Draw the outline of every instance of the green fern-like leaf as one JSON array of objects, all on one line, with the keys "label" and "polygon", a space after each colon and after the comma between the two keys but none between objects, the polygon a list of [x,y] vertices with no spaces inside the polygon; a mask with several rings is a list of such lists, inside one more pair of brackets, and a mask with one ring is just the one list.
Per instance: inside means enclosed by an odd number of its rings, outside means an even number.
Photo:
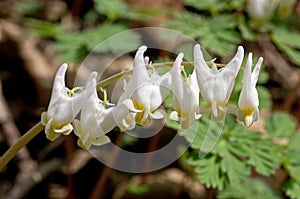
[{"label": "green fern-like leaf", "polygon": [[[246,130],[243,126],[237,123],[231,115],[227,115],[221,135],[219,138],[212,135],[207,136],[208,141],[215,144],[211,151],[203,158],[199,158],[197,155],[203,144],[210,121],[208,117],[201,118],[199,125],[191,126],[191,129],[179,131],[179,134],[185,137],[188,142],[191,143],[191,147],[195,149],[195,153],[189,158],[189,163],[195,167],[195,171],[200,181],[208,187],[212,187],[220,189],[220,190],[231,184],[232,180],[240,179],[250,175],[250,168],[252,167],[259,173],[263,175],[269,175],[274,173],[275,169],[279,167],[281,162],[280,150],[278,145],[274,143],[271,139],[263,138],[261,133]],[[196,134],[193,128],[197,128]]]},{"label": "green fern-like leaf", "polygon": [[126,16],[126,13],[128,13],[128,5],[122,0],[109,0],[111,1],[103,0],[94,0],[95,6],[96,11],[100,14],[107,16],[110,21],[114,21],[122,17]]},{"label": "green fern-like leaf", "polygon": [[292,62],[297,65],[300,65],[300,34],[299,32],[286,27],[281,27],[283,28],[276,28],[273,32],[271,36],[271,37],[273,41],[281,51],[287,55],[291,62]]},{"label": "green fern-like leaf", "polygon": [[243,6],[245,2],[244,0],[234,0],[230,1],[224,0],[211,0],[207,1],[191,0],[185,0],[184,3],[186,6],[190,6],[202,11],[208,11],[212,14],[217,14],[222,12],[227,11],[237,10]]},{"label": "green fern-like leaf", "polygon": [[228,180],[227,177],[222,170],[220,162],[220,158],[218,155],[214,154],[213,155],[209,155],[204,158],[199,160],[193,163],[190,159],[189,163],[194,164],[196,163],[197,167],[196,167],[195,171],[197,174],[198,179],[208,188],[217,188],[221,190],[228,184]]},{"label": "green fern-like leaf", "polygon": [[220,199],[254,199],[252,198],[259,199],[280,199],[280,197],[277,193],[272,190],[270,186],[269,186],[264,182],[260,180],[256,179],[246,178],[244,178],[239,180],[235,180],[229,187],[222,191],[218,193],[217,198]]},{"label": "green fern-like leaf", "polygon": [[[131,32],[125,33],[129,29],[125,26],[120,24],[102,24],[101,26],[95,29],[87,30],[81,32],[69,33],[64,33],[57,36],[57,42],[55,46],[63,60],[69,62],[78,62],[83,60],[91,51],[96,52],[113,52],[113,53],[125,51],[130,51],[139,47],[140,45],[140,35]],[[124,35],[115,38],[112,36],[122,32]]]},{"label": "green fern-like leaf", "polygon": [[52,23],[45,21],[32,18],[25,18],[24,21],[24,25],[29,28],[30,32],[38,36],[46,38],[55,38],[59,35],[63,33],[65,31],[62,25],[58,24]]},{"label": "green fern-like leaf", "polygon": [[284,167],[288,172],[291,178],[295,180],[300,182],[300,155],[299,157],[300,151],[300,145],[299,147],[300,139],[300,134],[297,132],[290,136],[288,145],[287,150],[284,157],[283,158],[283,165]]},{"label": "green fern-like leaf", "polygon": [[[85,38],[84,42],[88,49],[93,50],[95,51],[93,52],[115,52],[130,51],[137,48],[141,45],[141,36],[136,33],[131,32],[125,33],[128,29],[128,27],[120,24],[102,24],[100,27],[95,29],[84,32],[84,38]],[[117,37],[113,37],[118,33],[122,33],[122,36]],[[108,40],[106,39],[111,38]]]},{"label": "green fern-like leaf", "polygon": [[85,46],[84,43],[84,39],[82,35],[78,33],[69,33],[71,34],[64,33],[66,34],[61,34],[57,36],[57,42],[55,43],[55,47],[59,54],[59,55],[63,61],[71,63],[74,63],[82,61],[89,51],[88,50]]},{"label": "green fern-like leaf", "polygon": [[298,182],[294,180],[290,180],[286,183],[285,183],[283,188],[287,196],[289,196],[291,198],[295,199],[299,199],[300,197],[300,184],[299,180]]},{"label": "green fern-like leaf", "polygon": [[200,15],[193,13],[187,12],[177,13],[175,20],[171,21],[166,25],[173,29],[177,29],[183,33],[197,40],[202,44],[204,48],[218,55],[223,56],[229,55],[235,49],[237,44],[241,41],[239,34],[234,30],[237,25],[237,21],[229,15],[220,15],[213,17],[204,17]]},{"label": "green fern-like leaf", "polygon": [[289,114],[282,112],[274,112],[270,117],[266,118],[265,123],[265,128],[269,135],[273,138],[289,138],[296,130],[296,124],[294,120]]}]

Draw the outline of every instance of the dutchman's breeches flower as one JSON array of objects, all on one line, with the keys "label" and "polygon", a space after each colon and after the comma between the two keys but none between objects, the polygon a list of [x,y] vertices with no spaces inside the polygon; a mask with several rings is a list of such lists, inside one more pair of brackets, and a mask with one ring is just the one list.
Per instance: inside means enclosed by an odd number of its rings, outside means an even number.
[{"label": "dutchman's breeches flower", "polygon": [[215,120],[219,120],[223,118],[226,111],[226,107],[232,91],[235,81],[235,79],[239,71],[244,55],[244,50],[242,46],[239,46],[236,54],[230,62],[222,69],[218,70],[214,63],[210,69],[203,57],[199,43],[194,48],[194,67],[196,71],[197,79],[201,94],[205,100],[209,103],[209,107],[199,111],[204,114],[205,112],[212,113],[212,118]]},{"label": "dutchman's breeches flower", "polygon": [[134,60],[133,69],[133,73],[126,87],[124,92],[120,98],[118,104],[122,103],[126,99],[131,99],[135,108],[141,112],[131,114],[126,116],[123,121],[125,127],[127,126],[134,127],[135,123],[142,126],[149,124],[149,118],[154,119],[160,119],[164,118],[166,114],[163,110],[159,108],[166,97],[168,93],[167,87],[162,86],[166,80],[170,77],[168,74],[161,76],[155,72],[151,73],[148,71],[146,67],[148,64],[149,59],[144,57],[144,53],[148,47],[142,45],[138,50],[135,56]]},{"label": "dutchman's breeches flower", "polygon": [[89,149],[93,145],[102,145],[110,142],[110,138],[105,135],[109,132],[120,123],[125,116],[129,114],[129,109],[134,109],[132,102],[130,100],[126,100],[121,104],[115,107],[111,107],[107,108],[103,105],[103,103],[98,97],[97,92],[95,86],[93,93],[85,104],[81,111],[80,120],[75,119],[73,123],[74,123],[74,131],[78,138],[78,145],[85,149]]},{"label": "dutchman's breeches flower", "polygon": [[65,85],[65,75],[67,68],[67,64],[63,64],[58,70],[55,77],[51,97],[47,111],[41,114],[41,122],[45,127],[45,132],[48,139],[52,141],[59,137],[62,134],[66,135],[70,133],[73,129],[71,123],[80,110],[84,105],[91,95],[96,86],[96,79],[97,73],[95,72],[91,73],[87,81],[85,89],[79,94],[74,92],[68,89]]},{"label": "dutchman's breeches flower", "polygon": [[249,53],[244,73],[243,82],[243,86],[240,95],[238,103],[239,108],[241,112],[240,114],[240,118],[239,119],[243,121],[246,127],[250,127],[253,123],[254,121],[258,120],[259,115],[259,111],[258,107],[259,105],[259,101],[258,94],[256,89],[256,85],[258,78],[261,65],[263,61],[262,57],[259,58],[252,73],[251,74],[252,62],[252,53]]},{"label": "dutchman's breeches flower", "polygon": [[[265,25],[266,21],[267,23],[271,17],[278,6],[280,0],[247,0],[247,11],[250,16],[254,21],[252,21],[256,24],[253,24],[257,26],[261,26]],[[285,1],[287,0],[283,0]]]},{"label": "dutchman's breeches flower", "polygon": [[193,122],[197,119],[199,119],[201,115],[197,113],[199,108],[199,88],[197,84],[196,74],[195,69],[193,72],[186,81],[181,74],[182,67],[181,65],[184,54],[180,53],[177,57],[171,70],[170,69],[171,79],[171,89],[173,93],[173,107],[175,111],[171,112],[170,119],[182,122],[181,123],[181,128],[188,128],[191,124]]}]

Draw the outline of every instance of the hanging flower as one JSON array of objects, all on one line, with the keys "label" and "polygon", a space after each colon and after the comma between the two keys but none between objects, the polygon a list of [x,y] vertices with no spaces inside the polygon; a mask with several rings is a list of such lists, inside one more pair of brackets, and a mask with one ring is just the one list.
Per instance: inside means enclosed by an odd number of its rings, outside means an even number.
[{"label": "hanging flower", "polygon": [[250,127],[253,123],[253,122],[258,120],[259,115],[259,111],[258,109],[259,103],[258,94],[256,89],[256,85],[258,78],[261,65],[263,61],[263,57],[260,57],[256,64],[252,73],[251,75],[252,61],[252,53],[249,53],[247,61],[243,79],[243,86],[240,95],[238,103],[239,109],[241,110],[241,114],[240,118],[244,123],[246,127]]},{"label": "hanging flower", "polygon": [[239,46],[236,54],[230,62],[223,68],[219,70],[213,62],[210,69],[205,61],[202,53],[200,49],[200,45],[198,43],[194,48],[194,67],[196,71],[198,84],[201,94],[205,100],[209,103],[209,107],[200,111],[203,113],[212,113],[213,119],[218,120],[223,118],[226,111],[226,106],[230,97],[235,81],[235,79],[239,71],[243,58],[244,54],[244,50],[242,46]]},{"label": "hanging flower", "polygon": [[277,7],[280,1],[281,0],[248,0],[247,3],[247,11],[250,16],[252,19],[252,25],[254,25],[256,27],[260,28],[262,27],[269,21]]},{"label": "hanging flower", "polygon": [[52,141],[58,138],[62,134],[66,135],[70,133],[73,129],[71,123],[80,110],[88,99],[96,86],[96,79],[97,73],[95,72],[91,73],[87,81],[85,89],[81,93],[77,93],[73,90],[69,90],[65,85],[65,75],[67,68],[67,64],[63,64],[58,70],[55,77],[51,97],[47,111],[41,114],[41,122],[45,127],[45,132],[48,139]]},{"label": "hanging flower", "polygon": [[181,128],[188,128],[192,122],[193,122],[197,119],[199,119],[201,115],[197,114],[199,106],[199,88],[197,84],[196,73],[194,69],[193,73],[185,80],[181,74],[182,67],[181,65],[184,54],[180,53],[177,57],[174,63],[173,67],[170,71],[172,81],[171,88],[173,95],[173,107],[175,111],[171,112],[170,119],[182,122],[181,123]]},{"label": "hanging flower", "polygon": [[146,67],[149,63],[149,57],[144,58],[144,53],[148,48],[145,46],[141,46],[138,50],[135,56],[134,60],[133,69],[133,73],[129,81],[126,86],[125,90],[117,103],[122,103],[126,99],[131,99],[135,108],[141,112],[133,113],[129,114],[123,121],[124,126],[133,127],[135,126],[135,123],[142,126],[149,124],[149,118],[154,119],[160,119],[164,118],[166,114],[164,110],[160,109],[159,108],[166,97],[169,91],[168,86],[168,81],[169,75],[167,74],[161,76],[155,71],[149,72]]},{"label": "hanging flower", "polygon": [[115,107],[106,108],[102,101],[98,97],[97,92],[95,87],[93,93],[87,101],[81,111],[80,120],[75,119],[73,123],[74,123],[74,132],[79,138],[77,143],[81,147],[85,149],[89,149],[93,145],[102,145],[110,142],[109,137],[105,135],[113,129],[117,125],[122,122],[122,120],[125,116],[129,114],[129,109],[134,111],[134,107],[131,100],[126,100],[121,104]]}]

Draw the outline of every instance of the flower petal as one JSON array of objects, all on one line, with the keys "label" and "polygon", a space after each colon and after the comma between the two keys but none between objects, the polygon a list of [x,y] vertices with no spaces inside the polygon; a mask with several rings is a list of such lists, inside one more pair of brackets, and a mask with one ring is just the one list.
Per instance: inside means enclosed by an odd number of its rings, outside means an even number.
[{"label": "flower petal", "polygon": [[257,62],[251,76],[251,82],[252,86],[256,86],[260,70],[263,60],[263,59],[264,58],[260,57]]},{"label": "flower petal", "polygon": [[65,63],[61,65],[56,73],[54,80],[53,86],[53,90],[52,93],[56,92],[60,92],[61,90],[61,89],[65,87],[65,76],[67,69],[68,65]]},{"label": "flower petal", "polygon": [[126,106],[131,112],[142,112],[142,111],[135,108],[133,103],[131,99],[127,99],[123,101],[122,104]]},{"label": "flower petal", "polygon": [[161,119],[165,118],[166,114],[166,112],[162,109],[158,109],[152,113],[150,113],[151,118],[154,119]]},{"label": "flower petal", "polygon": [[56,124],[61,125],[72,122],[73,120],[86,103],[89,98],[92,94],[96,87],[96,82],[97,72],[92,72],[87,80],[86,87],[83,92],[71,98],[66,99],[65,101],[60,103],[53,117]]},{"label": "flower petal", "polygon": [[203,56],[202,52],[200,48],[201,48],[199,44],[196,44],[194,47],[194,70],[196,70],[196,75],[199,88],[202,95],[205,99],[206,100],[210,102],[213,100],[214,96],[212,88],[214,79],[214,75],[212,74],[210,69],[206,63]]},{"label": "flower petal", "polygon": [[226,63],[226,65],[222,71],[222,73],[226,73],[229,72],[235,74],[232,76],[236,77],[238,73],[242,63],[244,55],[244,48],[242,46],[238,46],[238,47],[237,51],[235,55],[227,65]]},{"label": "flower petal", "polygon": [[112,141],[110,139],[108,136],[102,135],[104,136],[98,137],[94,140],[93,139],[93,144],[98,146],[106,144]]},{"label": "flower petal", "polygon": [[179,116],[177,111],[172,111],[169,116],[169,117],[171,120],[180,121],[180,116]]},{"label": "flower petal", "polygon": [[60,134],[54,132],[52,127],[52,123],[53,119],[51,118],[48,122],[45,127],[45,131],[44,129],[46,136],[46,138],[50,140],[51,141],[53,141],[57,139],[60,135]]},{"label": "flower petal", "polygon": [[72,132],[73,128],[73,126],[69,123],[65,125],[58,129],[53,128],[53,131],[58,134],[68,135]]}]

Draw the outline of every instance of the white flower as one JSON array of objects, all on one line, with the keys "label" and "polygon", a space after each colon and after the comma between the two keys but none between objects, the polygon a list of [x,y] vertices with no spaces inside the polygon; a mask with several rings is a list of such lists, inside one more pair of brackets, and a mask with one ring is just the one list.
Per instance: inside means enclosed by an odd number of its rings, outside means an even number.
[{"label": "white flower", "polygon": [[262,23],[263,24],[268,21],[274,12],[278,5],[280,0],[248,0],[247,3],[247,11],[251,18],[255,19],[258,23]]},{"label": "white flower", "polygon": [[133,103],[135,108],[141,112],[136,113],[132,113],[128,115],[123,121],[124,126],[131,127],[131,128],[135,126],[135,123],[142,126],[149,124],[149,117],[153,119],[160,119],[164,118],[166,114],[163,110],[159,108],[163,101],[166,97],[169,90],[166,85],[165,87],[163,82],[168,81],[168,74],[161,76],[155,72],[151,73],[147,70],[146,65],[148,65],[149,59],[147,56],[145,59],[143,55],[147,48],[146,46],[141,46],[138,50],[135,56],[134,60],[133,69],[133,73],[126,87],[124,92],[119,99],[118,104],[123,102],[126,99],[131,99]]},{"label": "white flower", "polygon": [[194,67],[196,71],[198,84],[201,94],[204,98],[209,104],[208,110],[201,111],[202,113],[207,112],[212,113],[213,119],[218,120],[222,119],[226,110],[226,106],[230,97],[234,84],[236,76],[239,71],[243,58],[244,54],[244,50],[242,46],[239,46],[236,54],[232,60],[222,69],[218,70],[214,63],[211,68],[207,65],[203,57],[203,55],[200,49],[200,45],[198,43],[194,48]]},{"label": "white flower", "polygon": [[171,112],[170,118],[177,121],[181,121],[181,128],[188,128],[191,124],[195,120],[200,118],[201,115],[197,113],[199,106],[199,88],[197,84],[196,74],[195,69],[186,82],[181,73],[181,64],[184,54],[180,53],[177,57],[174,63],[173,67],[170,71],[172,81],[171,88],[173,95],[173,107],[175,111]]},{"label": "white flower", "polygon": [[98,97],[97,92],[95,86],[93,93],[90,97],[86,102],[84,107],[82,108],[80,116],[80,120],[75,119],[73,123],[74,123],[74,131],[78,138],[78,145],[85,149],[89,149],[93,145],[102,145],[110,142],[110,138],[105,135],[109,132],[120,123],[125,116],[129,114],[128,106],[130,109],[134,109],[133,105],[130,100],[126,100],[121,104],[115,107],[110,107],[106,109],[103,104],[103,103]]},{"label": "white flower", "polygon": [[252,73],[251,75],[252,61],[252,53],[249,53],[245,70],[243,80],[243,86],[240,95],[238,103],[239,109],[241,110],[242,114],[241,116],[244,123],[246,127],[250,127],[253,123],[254,121],[258,120],[259,115],[259,111],[258,109],[259,103],[258,94],[256,89],[256,85],[261,65],[263,61],[263,57],[260,57],[256,64]]},{"label": "white flower", "polygon": [[91,73],[88,79],[86,84],[86,88],[80,93],[74,93],[68,89],[65,85],[65,75],[67,68],[67,64],[63,64],[58,70],[55,77],[51,97],[47,111],[41,114],[41,122],[45,127],[45,132],[48,139],[52,141],[59,137],[62,134],[66,135],[70,133],[73,129],[72,125],[70,124],[88,99],[96,86],[96,79],[97,73],[95,72]]}]

